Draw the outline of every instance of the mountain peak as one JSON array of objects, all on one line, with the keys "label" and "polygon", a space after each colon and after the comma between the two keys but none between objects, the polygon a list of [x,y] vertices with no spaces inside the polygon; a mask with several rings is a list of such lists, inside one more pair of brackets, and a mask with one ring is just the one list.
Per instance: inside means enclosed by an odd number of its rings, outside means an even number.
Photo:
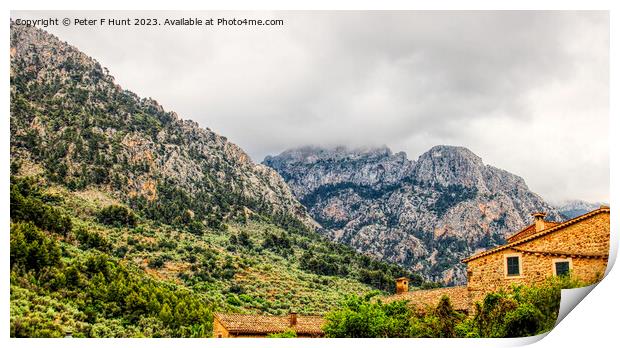
[{"label": "mountain peak", "polygon": [[440,157],[444,155],[456,155],[471,159],[475,161],[482,162],[482,159],[473,152],[467,148],[462,146],[444,145],[435,145],[425,153],[421,157],[428,154],[434,157]]},{"label": "mountain peak", "polygon": [[484,186],[484,182],[483,173],[485,166],[481,158],[465,147],[439,145],[432,148],[420,156],[416,164],[415,176],[418,181],[433,184],[438,184],[442,186],[459,185],[467,187]]},{"label": "mountain peak", "polygon": [[[377,147],[348,147],[343,145],[330,147],[306,146],[287,150],[276,156],[267,156],[262,163],[275,169],[288,181],[294,193],[299,197],[303,197],[324,185],[335,185],[346,182],[367,186],[383,186],[393,184],[398,182],[411,173],[414,162],[408,160],[404,152],[394,153],[385,145]],[[304,185],[295,185],[294,182],[304,182]]]},{"label": "mountain peak", "polygon": [[316,221],[325,228],[325,233],[334,240],[351,245],[358,250],[380,258],[401,264],[429,277],[433,280],[452,284],[464,282],[465,270],[459,260],[481,248],[491,247],[502,243],[507,234],[519,230],[529,222],[533,211],[547,211],[551,220],[559,219],[557,212],[528,188],[523,179],[506,171],[484,164],[481,158],[465,147],[438,145],[421,155],[417,161],[409,161],[403,153],[373,157],[373,151],[361,153],[342,149],[329,152],[313,152],[314,161],[295,161],[294,151],[266,159],[265,163],[280,173]]},{"label": "mountain peak", "polygon": [[309,145],[305,146],[289,149],[276,156],[266,156],[265,162],[273,161],[275,159],[290,161],[293,160],[298,161],[302,161],[306,163],[313,163],[318,161],[333,160],[357,160],[373,158],[379,158],[392,156],[392,152],[387,146],[367,147],[350,147],[345,145],[327,146],[322,146]]}]

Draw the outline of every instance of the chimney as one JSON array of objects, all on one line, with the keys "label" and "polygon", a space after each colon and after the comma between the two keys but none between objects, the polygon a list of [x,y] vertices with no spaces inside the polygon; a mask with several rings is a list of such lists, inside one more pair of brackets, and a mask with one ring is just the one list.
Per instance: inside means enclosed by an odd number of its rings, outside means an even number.
[{"label": "chimney", "polygon": [[401,277],[396,279],[396,294],[408,293],[408,287],[409,279],[406,277]]},{"label": "chimney", "polygon": [[545,223],[544,219],[546,215],[546,213],[542,212],[537,212],[532,214],[533,218],[534,216],[535,229],[536,233],[545,229]]},{"label": "chimney", "polygon": [[290,312],[289,315],[289,323],[291,327],[297,325],[297,313],[295,312]]}]

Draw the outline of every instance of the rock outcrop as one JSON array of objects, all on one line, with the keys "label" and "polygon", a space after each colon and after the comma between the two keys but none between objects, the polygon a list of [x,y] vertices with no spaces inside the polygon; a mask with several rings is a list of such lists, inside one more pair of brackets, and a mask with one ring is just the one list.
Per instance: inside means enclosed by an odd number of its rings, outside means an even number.
[{"label": "rock outcrop", "polygon": [[437,146],[420,156],[417,161],[409,160],[403,152],[393,154],[388,148],[360,149],[307,147],[285,151],[281,155],[266,158],[264,163],[279,172],[316,221],[323,226],[325,234],[334,240],[351,245],[358,250],[382,259],[399,263],[433,280],[449,284],[461,284],[465,282],[465,269],[460,260],[474,252],[503,243],[507,235],[520,229],[531,222],[531,212],[546,211],[550,220],[558,220],[562,218],[555,208],[546,203],[541,197],[530,191],[523,179],[506,171],[484,164],[481,158],[464,147]]},{"label": "rock outcrop", "polygon": [[11,24],[11,153],[14,164],[39,162],[48,178],[77,190],[93,186],[108,190],[151,217],[170,223],[194,216],[203,223],[216,225],[223,220],[244,217],[248,211],[267,216],[284,224],[297,220],[311,228],[315,224],[278,174],[270,168],[253,162],[241,148],[209,129],[200,128],[197,123],[181,119],[173,112],[166,111],[154,100],[141,98],[115,84],[114,79],[99,63],[73,47],[40,29]]}]

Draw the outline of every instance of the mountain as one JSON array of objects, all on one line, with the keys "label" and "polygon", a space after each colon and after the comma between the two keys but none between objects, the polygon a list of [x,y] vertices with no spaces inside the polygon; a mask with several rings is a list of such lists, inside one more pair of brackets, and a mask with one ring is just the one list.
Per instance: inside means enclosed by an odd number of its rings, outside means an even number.
[{"label": "mountain", "polygon": [[222,219],[254,212],[286,219],[298,220],[308,227],[313,225],[312,220],[291,193],[288,187],[278,174],[266,166],[255,164],[241,148],[211,130],[200,128],[195,122],[179,119],[175,112],[167,112],[154,100],[141,98],[114,83],[114,79],[101,65],[78,50],[42,31],[20,26],[11,26],[11,152],[13,159],[40,164],[49,178],[72,189],[83,189],[92,185],[109,191],[119,198],[131,201],[131,205],[151,217],[170,223],[187,213],[199,221],[216,224]]},{"label": "mountain", "polygon": [[570,219],[586,213],[599,208],[603,205],[609,205],[603,202],[599,202],[593,203],[580,200],[568,200],[554,205],[561,215],[568,219]]},{"label": "mountain", "polygon": [[263,163],[275,169],[286,181],[295,195],[306,207],[313,218],[323,226],[323,233],[333,240],[350,245],[356,249],[380,259],[396,262],[429,279],[447,284],[461,284],[465,282],[465,267],[460,263],[461,259],[477,251],[503,243],[508,234],[519,230],[533,221],[530,214],[537,211],[546,211],[550,220],[563,219],[558,211],[529,189],[523,179],[506,171],[484,164],[482,159],[466,148],[449,146],[436,146],[420,156],[417,161],[409,160],[404,152],[394,154],[387,147],[364,149],[349,149],[345,147],[323,148],[309,146],[285,151],[279,155],[266,157]]},{"label": "mountain", "polygon": [[291,312],[322,314],[336,306],[345,295],[361,295],[372,290],[393,291],[395,278],[404,275],[413,277],[412,285],[422,286],[422,278],[393,263],[379,262],[344,245],[331,242],[315,231],[316,223],[292,193],[283,179],[270,167],[253,163],[243,150],[220,135],[163,109],[155,100],[142,98],[118,86],[105,68],[84,53],[40,29],[11,24],[10,41],[10,127],[11,174],[10,193],[11,216],[10,237],[10,337],[128,337],[210,337],[214,311],[281,314]]}]

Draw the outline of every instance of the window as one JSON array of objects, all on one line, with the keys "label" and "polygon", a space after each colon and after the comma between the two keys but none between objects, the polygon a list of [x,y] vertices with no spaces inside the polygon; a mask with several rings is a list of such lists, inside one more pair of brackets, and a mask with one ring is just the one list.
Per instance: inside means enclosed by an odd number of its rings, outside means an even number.
[{"label": "window", "polygon": [[563,261],[561,262],[557,262],[555,263],[556,275],[559,276],[567,275],[568,274],[570,269],[569,267],[569,263],[567,261]]},{"label": "window", "polygon": [[571,259],[555,259],[553,262],[553,269],[554,275],[559,276],[563,276],[568,275],[570,271],[572,268],[572,264]]},{"label": "window", "polygon": [[512,276],[516,276],[520,275],[519,264],[519,257],[517,256],[507,257],[507,275]]},{"label": "window", "polygon": [[505,255],[505,273],[506,277],[518,277],[522,276],[522,267],[521,254],[512,254],[508,255]]}]

